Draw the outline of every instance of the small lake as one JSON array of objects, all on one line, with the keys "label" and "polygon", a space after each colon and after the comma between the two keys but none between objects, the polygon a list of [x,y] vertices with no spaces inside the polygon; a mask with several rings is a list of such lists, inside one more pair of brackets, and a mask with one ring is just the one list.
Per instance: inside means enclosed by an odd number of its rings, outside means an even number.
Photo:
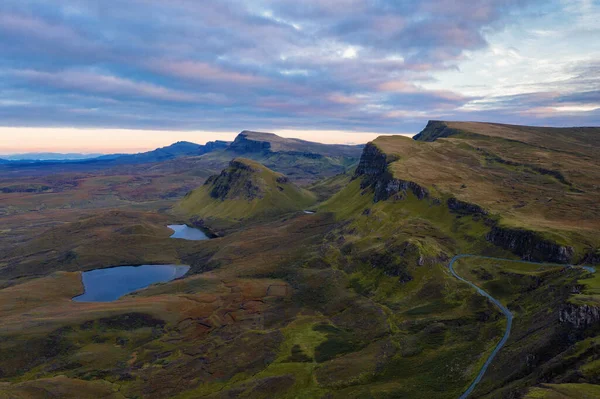
[{"label": "small lake", "polygon": [[166,282],[182,277],[189,271],[190,267],[183,265],[143,265],[141,266],[126,266],[98,269],[82,273],[82,280],[85,290],[84,294],[73,298],[74,301],[81,302],[112,302],[127,294],[147,287],[155,283]]},{"label": "small lake", "polygon": [[170,238],[178,239],[182,239],[195,241],[206,240],[210,238],[201,230],[196,228],[192,228],[186,225],[170,225],[167,227],[174,231],[174,234]]}]

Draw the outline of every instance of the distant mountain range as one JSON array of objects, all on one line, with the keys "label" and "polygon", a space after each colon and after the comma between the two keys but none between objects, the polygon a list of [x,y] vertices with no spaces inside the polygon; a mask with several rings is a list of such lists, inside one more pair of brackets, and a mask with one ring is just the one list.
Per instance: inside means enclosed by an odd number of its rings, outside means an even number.
[{"label": "distant mountain range", "polygon": [[24,153],[18,154],[0,155],[0,162],[5,161],[36,161],[59,160],[81,160],[95,158],[100,157],[104,154],[94,153],[96,154],[72,153],[63,153],[41,152],[35,153]]},{"label": "distant mountain range", "polygon": [[204,145],[201,145],[185,141],[181,141],[168,146],[151,151],[135,154],[115,154],[102,156],[95,159],[97,161],[109,161],[115,164],[136,164],[162,162],[184,156],[199,156],[218,149],[223,149],[228,147],[230,143],[225,141],[216,141],[208,142]]},{"label": "distant mountain range", "polygon": [[227,147],[230,143],[223,141],[208,142],[205,146],[189,142],[182,141],[171,145],[154,150],[146,152],[134,154],[92,154],[70,153],[65,154],[61,153],[30,153],[7,155],[1,157],[0,163],[15,162],[51,162],[55,161],[62,162],[71,162],[69,161],[90,163],[111,161],[111,163],[122,164],[131,164],[159,162],[176,158],[180,156],[194,156],[201,155],[214,150]]},{"label": "distant mountain range", "polygon": [[86,172],[130,165],[148,165],[154,168],[164,167],[169,168],[198,168],[215,173],[224,168],[232,159],[240,156],[252,159],[289,176],[294,182],[306,182],[314,180],[317,176],[326,177],[345,172],[347,168],[358,162],[363,145],[340,145],[316,143],[297,139],[285,138],[269,133],[242,131],[233,142],[214,141],[201,145],[189,142],[178,142],[171,145],[151,151],[135,154],[109,154],[87,159],[7,160],[0,160],[0,168],[27,174],[44,174],[64,172]]}]

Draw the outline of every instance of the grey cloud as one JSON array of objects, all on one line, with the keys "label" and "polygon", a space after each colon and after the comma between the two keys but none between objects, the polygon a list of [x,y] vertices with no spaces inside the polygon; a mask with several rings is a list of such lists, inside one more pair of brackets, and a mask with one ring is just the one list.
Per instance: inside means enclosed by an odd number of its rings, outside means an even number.
[{"label": "grey cloud", "polygon": [[[334,128],[391,131],[417,127],[429,117],[472,117],[509,119],[513,117],[528,121],[559,119],[518,113],[519,109],[598,101],[598,64],[574,65],[574,79],[560,83],[562,91],[548,94],[535,87],[529,95],[477,98],[442,90],[424,90],[419,84],[434,80],[437,72],[458,67],[466,52],[487,47],[485,33],[506,26],[516,13],[537,0],[434,1],[390,0],[306,0],[298,2],[268,0],[203,2],[192,0],[115,0],[107,3],[93,0],[67,0],[57,3],[38,0],[4,0],[0,7],[0,87],[6,93],[18,93],[18,102],[0,93],[0,124],[35,124],[91,126],[156,127],[191,129],[239,128],[244,123],[277,128]],[[478,113],[466,113],[462,107],[475,101],[486,106]],[[576,116],[561,116],[561,122]]]}]

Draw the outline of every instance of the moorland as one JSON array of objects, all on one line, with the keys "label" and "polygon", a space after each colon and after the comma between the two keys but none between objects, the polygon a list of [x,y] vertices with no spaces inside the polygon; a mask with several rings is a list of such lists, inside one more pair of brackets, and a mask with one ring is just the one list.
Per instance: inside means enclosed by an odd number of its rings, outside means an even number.
[{"label": "moorland", "polygon": [[[600,261],[600,128],[545,128],[484,123],[431,121],[416,137],[383,136],[363,146],[327,145],[243,130],[233,142],[180,143],[143,154],[110,156],[84,160],[0,163],[0,398],[398,398],[458,398],[468,389],[507,329],[507,318],[492,302],[449,272],[448,263],[457,254],[489,256],[464,258],[455,261],[454,271],[494,297],[514,315],[509,338],[470,395],[474,398],[599,398],[600,394],[600,275],[594,272]],[[83,293],[81,273],[117,265],[189,265],[189,272],[181,278],[134,292],[112,302],[76,302],[71,299]],[[171,238],[171,224],[184,224],[204,230],[212,239],[194,242]]]}]

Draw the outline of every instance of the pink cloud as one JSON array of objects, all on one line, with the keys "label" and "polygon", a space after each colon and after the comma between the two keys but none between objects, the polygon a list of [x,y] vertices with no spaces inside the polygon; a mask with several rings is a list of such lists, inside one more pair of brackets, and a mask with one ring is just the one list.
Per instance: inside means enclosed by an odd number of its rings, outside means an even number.
[{"label": "pink cloud", "polygon": [[334,103],[341,104],[354,105],[362,103],[358,98],[351,96],[347,96],[342,94],[336,93],[328,95],[329,102],[330,101]]},{"label": "pink cloud", "polygon": [[33,70],[17,70],[12,72],[12,75],[23,78],[31,82],[56,88],[76,90],[82,90],[87,92],[107,94],[122,94],[170,101],[197,102],[199,98],[191,94],[173,90],[153,84],[144,82],[138,82],[110,75],[104,75],[92,72],[78,71],[45,72]]},{"label": "pink cloud", "polygon": [[382,91],[389,92],[396,92],[407,93],[416,92],[418,88],[412,84],[407,82],[396,80],[384,82],[378,85],[378,89]]},{"label": "pink cloud", "polygon": [[192,61],[168,61],[160,60],[150,62],[149,67],[155,71],[184,79],[203,81],[222,81],[243,84],[257,85],[266,83],[270,80],[260,76],[232,71],[228,71],[213,65],[204,62]]},{"label": "pink cloud", "polygon": [[64,26],[58,25],[50,24],[40,19],[12,14],[6,14],[0,13],[0,30],[8,31],[28,36],[35,36],[35,37],[47,40],[56,40],[72,42],[77,42],[83,39],[73,30]]}]

